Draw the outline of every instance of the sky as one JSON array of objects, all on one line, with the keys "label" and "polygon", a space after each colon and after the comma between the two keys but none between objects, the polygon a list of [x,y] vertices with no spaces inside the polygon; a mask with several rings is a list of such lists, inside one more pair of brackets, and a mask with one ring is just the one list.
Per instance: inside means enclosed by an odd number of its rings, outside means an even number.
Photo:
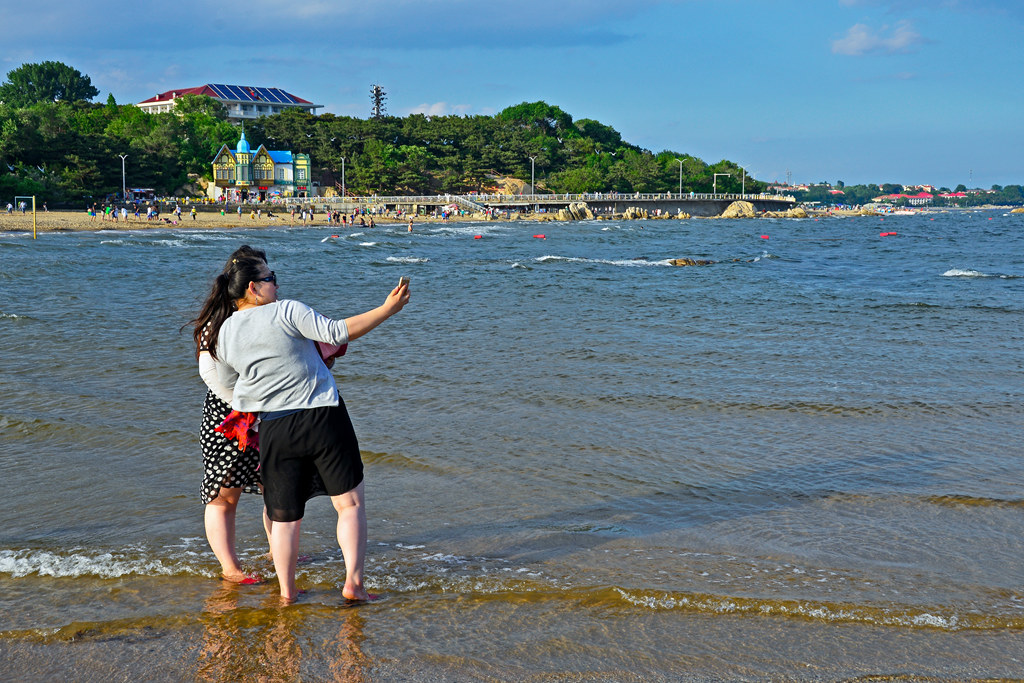
[{"label": "sky", "polygon": [[0,50],[0,74],[25,64],[53,60],[68,64],[91,78],[102,102],[112,93],[119,104],[138,102],[165,91],[210,83],[278,87],[323,107],[317,112],[368,118],[372,84],[383,86],[388,114],[492,115],[513,104],[543,100],[578,119],[594,119],[617,130],[627,142],[652,150],[694,155],[711,164],[727,158],[763,181],[924,184],[942,187],[1024,184],[1023,88],[1019,79],[1023,60],[1024,1],[1008,0],[521,0],[512,4],[459,0],[311,0],[288,3],[272,0],[225,3],[191,0],[153,4],[113,0],[49,0],[44,5],[10,4],[2,11],[6,28]]}]

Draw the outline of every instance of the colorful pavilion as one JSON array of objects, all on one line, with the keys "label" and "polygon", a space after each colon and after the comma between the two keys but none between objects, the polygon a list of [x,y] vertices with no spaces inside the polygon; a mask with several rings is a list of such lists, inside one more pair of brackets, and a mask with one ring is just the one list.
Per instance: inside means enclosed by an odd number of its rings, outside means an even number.
[{"label": "colorful pavilion", "polygon": [[253,153],[243,131],[234,151],[227,144],[223,145],[212,162],[214,185],[218,191],[216,199],[226,195],[232,199],[240,200],[257,198],[262,201],[275,197],[312,197],[310,160],[309,155],[287,151],[271,151],[261,144]]}]

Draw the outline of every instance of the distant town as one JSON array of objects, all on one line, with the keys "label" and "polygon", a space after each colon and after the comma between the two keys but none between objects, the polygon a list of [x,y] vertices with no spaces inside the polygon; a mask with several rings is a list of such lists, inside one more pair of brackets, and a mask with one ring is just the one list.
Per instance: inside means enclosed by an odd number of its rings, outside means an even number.
[{"label": "distant town", "polygon": [[894,206],[917,207],[933,206],[940,207],[961,207],[991,205],[1006,205],[1017,206],[1024,205],[1024,189],[1020,185],[998,186],[987,189],[969,188],[962,184],[953,189],[928,185],[873,184],[848,186],[842,183],[794,184],[776,183],[768,186],[767,192],[792,195],[798,202],[813,205],[840,206],[860,206],[868,204],[884,204]]}]

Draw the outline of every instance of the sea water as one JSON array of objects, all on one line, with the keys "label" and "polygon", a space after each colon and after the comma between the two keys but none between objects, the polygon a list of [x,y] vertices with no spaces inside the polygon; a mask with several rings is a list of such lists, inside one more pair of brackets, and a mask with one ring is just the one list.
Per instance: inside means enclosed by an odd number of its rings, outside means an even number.
[{"label": "sea water", "polygon": [[[0,235],[0,653],[3,679],[154,680],[824,680],[862,676],[1024,677],[1024,407],[1024,216],[989,211],[815,220],[717,220],[550,223],[425,223],[367,228],[283,226],[259,230],[160,230]],[[302,529],[299,587],[308,591],[296,606],[279,608],[276,581],[252,588],[223,585],[203,534],[198,429],[204,395],[187,326],[229,253],[243,243],[266,250],[283,298],[298,298],[330,316],[345,317],[378,306],[402,275],[412,278],[412,300],[404,311],[353,345],[334,368],[364,452],[369,530],[367,582],[380,601],[352,609],[340,597],[344,566],[335,538],[335,515],[323,497],[310,503]],[[247,568],[271,576],[257,496],[245,496],[239,510],[238,545]],[[673,267],[671,258],[714,260],[707,266]]]}]

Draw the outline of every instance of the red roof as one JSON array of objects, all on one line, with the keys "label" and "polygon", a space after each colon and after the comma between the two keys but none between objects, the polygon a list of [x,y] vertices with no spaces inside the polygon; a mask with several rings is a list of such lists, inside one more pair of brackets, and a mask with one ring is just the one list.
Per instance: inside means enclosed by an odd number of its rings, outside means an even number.
[{"label": "red roof", "polygon": [[184,95],[206,95],[218,99],[218,95],[210,88],[209,84],[201,86],[197,87],[173,90],[162,93],[150,99],[144,100],[140,103],[153,103],[163,101],[168,101]]},{"label": "red roof", "polygon": [[289,104],[312,105],[312,103],[280,89],[255,86],[243,86],[216,84],[206,84],[198,87],[170,90],[138,103],[143,104],[171,101],[184,95],[205,95],[221,100],[266,102],[272,104]]}]

